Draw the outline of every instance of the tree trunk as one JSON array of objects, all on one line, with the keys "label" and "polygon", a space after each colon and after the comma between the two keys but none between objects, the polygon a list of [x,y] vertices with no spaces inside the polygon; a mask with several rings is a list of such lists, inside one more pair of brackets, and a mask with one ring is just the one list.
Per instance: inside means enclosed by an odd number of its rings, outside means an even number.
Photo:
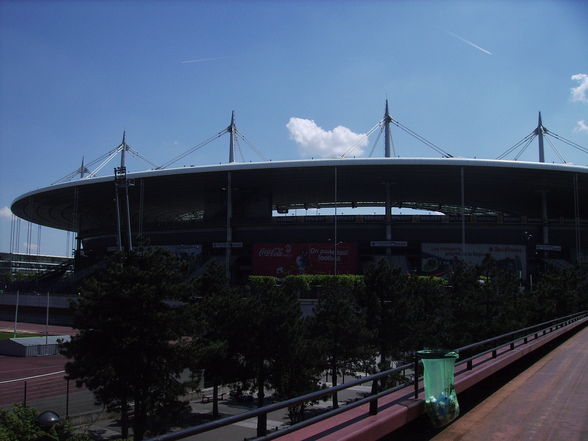
[{"label": "tree trunk", "polygon": [[127,399],[128,398],[124,397],[121,400],[121,436],[123,439],[128,438],[129,434],[128,409],[128,404]]},{"label": "tree trunk", "polygon": [[259,375],[257,381],[257,386],[258,394],[257,403],[257,407],[262,407],[264,403],[265,396],[264,387],[264,383],[265,383],[263,375]]},{"label": "tree trunk", "polygon": [[[263,406],[265,397],[264,386],[265,383],[263,373],[260,373],[257,379],[257,387],[258,391],[257,406],[258,408]],[[257,437],[261,437],[267,435],[267,414],[263,414],[258,417]]]},{"label": "tree trunk", "polygon": [[213,387],[213,418],[217,418],[219,416],[218,395],[218,388],[219,388],[218,384],[216,380],[214,380]]},{"label": "tree trunk", "polygon": [[146,429],[146,417],[145,402],[142,400],[136,400],[135,403],[134,415],[133,434],[133,441],[142,441],[144,437]]},{"label": "tree trunk", "polygon": [[[386,359],[387,356],[383,344],[380,349],[380,362],[378,366],[378,371],[381,372],[386,370],[390,367],[389,366]],[[389,384],[391,383],[389,378],[385,377],[382,377],[379,381],[383,389]],[[378,380],[374,380],[375,385],[377,389],[377,386]]]}]

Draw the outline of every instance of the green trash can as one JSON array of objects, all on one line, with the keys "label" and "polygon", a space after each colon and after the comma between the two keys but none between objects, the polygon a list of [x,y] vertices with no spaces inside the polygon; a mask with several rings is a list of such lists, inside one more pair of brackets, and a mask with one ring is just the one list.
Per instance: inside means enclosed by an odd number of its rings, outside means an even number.
[{"label": "green trash can", "polygon": [[459,407],[454,384],[454,372],[455,360],[460,356],[455,352],[444,350],[423,350],[416,352],[424,365],[425,410],[435,427],[440,427],[445,425],[456,419],[459,415]]}]

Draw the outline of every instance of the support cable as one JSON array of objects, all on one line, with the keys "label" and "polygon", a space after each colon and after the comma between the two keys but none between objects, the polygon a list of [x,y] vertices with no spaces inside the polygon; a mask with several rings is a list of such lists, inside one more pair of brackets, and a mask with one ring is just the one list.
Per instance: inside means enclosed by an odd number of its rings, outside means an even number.
[{"label": "support cable", "polygon": [[382,126],[379,131],[376,139],[371,148],[369,156],[370,158],[372,157],[379,140],[384,130],[384,127]]},{"label": "support cable", "polygon": [[235,137],[235,144],[237,148],[237,151],[240,157],[242,162],[245,162],[245,158],[238,137]]},{"label": "support cable", "polygon": [[533,137],[531,137],[521,149],[517,155],[514,158],[515,161],[519,159],[520,157],[526,150],[533,140],[534,139],[534,135]]},{"label": "support cable", "polygon": [[268,160],[254,144],[242,133],[237,129],[235,129],[236,134],[264,161],[268,161]]},{"label": "support cable", "polygon": [[395,146],[392,135],[390,133],[390,142],[391,152],[393,157],[399,157],[399,153],[398,155],[395,148]]},{"label": "support cable", "polygon": [[560,153],[556,147],[548,137],[543,138],[546,139],[550,145],[550,146],[554,152],[563,163],[566,164],[567,162],[563,156]]},{"label": "support cable", "polygon": [[527,135],[527,136],[520,140],[495,159],[500,160],[504,158],[514,151],[521,145],[526,142],[530,139],[531,141],[533,140],[535,136],[537,136],[535,129],[534,131]]},{"label": "support cable", "polygon": [[[85,165],[85,168],[89,168],[98,163],[102,161],[106,158],[110,156],[114,153],[118,152],[118,147],[97,158]],[[69,181],[75,176],[80,173],[81,169],[82,168],[79,168],[74,171],[54,182],[50,185],[54,185],[61,182]]]},{"label": "support cable", "polygon": [[390,122],[426,145],[435,151],[440,154],[445,158],[452,158],[453,156],[435,144],[429,141],[425,138],[399,122],[392,118],[390,118]]},{"label": "support cable", "polygon": [[10,241],[10,246],[9,251],[10,249],[10,254],[13,254],[14,252],[15,233],[15,229],[16,217],[12,212],[11,218],[11,222]]},{"label": "support cable", "polygon": [[26,250],[26,254],[29,255],[31,254],[31,250],[32,232],[32,223],[29,221],[27,221],[27,229]]},{"label": "support cable", "polygon": [[129,146],[127,146],[127,151],[128,151],[136,157],[143,160],[144,161],[151,165],[152,165],[156,170],[159,166],[143,156],[138,152],[133,149]]},{"label": "support cable", "polygon": [[369,138],[370,135],[376,130],[381,127],[383,127],[383,121],[384,120],[380,121],[369,130],[362,136],[360,141],[353,145],[346,151],[342,154],[341,153],[340,158],[343,158],[347,156],[353,151],[358,148],[361,143],[363,140],[363,138]]},{"label": "support cable", "polygon": [[228,132],[228,128],[226,128],[209,138],[194,146],[185,152],[179,155],[167,162],[160,166],[156,168],[156,170],[165,169],[176,162],[194,152],[202,148],[211,142]]},{"label": "support cable", "polygon": [[585,153],[588,153],[588,148],[586,148],[572,141],[566,139],[557,134],[546,129],[544,133],[554,138],[567,144],[570,146],[575,148]]},{"label": "support cable", "polygon": [[19,254],[20,252],[20,239],[21,225],[22,223],[20,218],[17,218],[16,230],[15,239],[15,250],[16,254]]},{"label": "support cable", "polygon": [[87,175],[84,179],[88,179],[96,176],[96,174],[110,162],[121,150],[121,146],[118,147],[113,151],[112,152],[96,169]]}]

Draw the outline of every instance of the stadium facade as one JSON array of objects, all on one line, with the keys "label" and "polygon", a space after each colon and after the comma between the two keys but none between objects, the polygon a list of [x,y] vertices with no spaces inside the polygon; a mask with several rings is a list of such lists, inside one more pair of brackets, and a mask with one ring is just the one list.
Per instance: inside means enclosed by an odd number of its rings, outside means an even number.
[{"label": "stadium facade", "polygon": [[[124,142],[95,163],[103,161],[93,173],[83,165],[66,178],[80,174],[78,181],[57,184],[21,195],[12,203],[12,212],[22,219],[38,224],[77,233],[76,269],[91,268],[112,251],[134,248],[138,244],[166,247],[176,252],[195,255],[203,265],[212,260],[223,261],[232,280],[241,280],[249,274],[278,275],[309,273],[359,273],[374,260],[384,257],[403,270],[428,274],[444,274],[459,260],[475,265],[489,255],[505,267],[518,272],[523,280],[546,262],[563,266],[588,262],[588,167],[566,164],[544,164],[543,137],[547,134],[587,153],[586,149],[544,128],[539,114],[538,127],[500,157],[520,148],[519,157],[536,136],[539,143],[539,162],[455,158],[389,116],[387,101],[383,119],[365,135],[379,128],[385,143],[385,158],[336,159],[235,163],[234,148],[238,136],[247,141],[237,130],[233,113],[229,127],[164,165],[148,171],[127,174],[124,155],[128,152],[144,159]],[[166,167],[225,133],[230,133],[229,164],[176,168]],[[441,154],[442,158],[394,158],[390,132],[392,123]],[[112,176],[96,177],[96,172],[120,153],[121,162]],[[427,214],[393,215],[392,208],[426,210]]]},{"label": "stadium facade", "polygon": [[[404,270],[440,275],[458,259],[476,263],[489,254],[524,277],[545,260],[565,265],[588,261],[588,166],[513,161],[447,158],[375,158],[362,159],[309,160],[227,164],[154,170],[127,174],[123,166],[113,176],[88,178],[35,190],[17,198],[10,208],[19,217],[34,223],[77,233],[76,268],[92,266],[114,250],[135,247],[139,241],[197,255],[204,264],[212,259],[227,263],[233,278],[238,280],[249,274],[359,273],[374,259],[385,256]],[[392,207],[428,210],[428,215],[392,215]]]}]

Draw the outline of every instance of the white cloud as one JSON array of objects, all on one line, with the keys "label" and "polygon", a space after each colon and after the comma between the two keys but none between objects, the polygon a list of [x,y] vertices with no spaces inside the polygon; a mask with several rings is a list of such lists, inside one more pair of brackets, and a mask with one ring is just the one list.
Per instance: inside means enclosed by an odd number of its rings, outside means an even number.
[{"label": "white cloud", "polygon": [[578,121],[576,126],[574,130],[576,132],[588,132],[588,124],[587,126],[584,120],[579,120],[581,121]]},{"label": "white cloud", "polygon": [[11,219],[12,217],[12,213],[9,207],[5,206],[1,208],[0,209],[0,218]]},{"label": "white cloud", "polygon": [[349,154],[355,156],[359,156],[363,154],[363,148],[367,146],[368,142],[368,137],[364,134],[358,134],[343,126],[338,126],[331,130],[325,130],[317,125],[313,120],[292,117],[286,126],[290,133],[291,137],[299,146],[300,153],[304,156],[333,157],[342,155],[348,152],[351,147],[357,147]]},{"label": "white cloud", "polygon": [[588,74],[580,73],[571,76],[571,79],[579,82],[578,87],[572,88],[571,91],[571,97],[572,101],[576,101],[588,103]]}]

